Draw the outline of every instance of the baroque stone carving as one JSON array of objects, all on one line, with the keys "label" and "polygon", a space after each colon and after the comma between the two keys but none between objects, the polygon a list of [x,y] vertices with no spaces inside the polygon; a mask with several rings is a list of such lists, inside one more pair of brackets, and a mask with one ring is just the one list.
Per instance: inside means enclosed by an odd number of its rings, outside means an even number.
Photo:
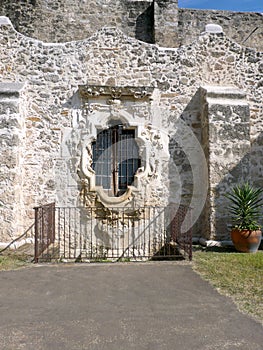
[{"label": "baroque stone carving", "polygon": [[152,87],[134,87],[126,86],[122,87],[118,86],[104,86],[91,85],[87,86],[80,86],[80,93],[82,97],[87,97],[85,98],[94,97],[105,96],[110,96],[114,99],[120,99],[120,97],[127,96],[131,96],[136,99],[142,99],[146,97],[150,97],[152,95],[154,88]]},{"label": "baroque stone carving", "polygon": [[[154,128],[148,121],[147,124],[141,123],[142,116],[146,120],[151,118],[151,105],[150,101],[153,91],[153,87],[109,86],[88,85],[90,86],[80,86],[79,91],[82,107],[84,111],[83,116],[86,121],[87,134],[82,130],[78,148],[81,149],[81,157],[78,173],[81,179],[81,192],[80,196],[81,202],[88,206],[98,206],[104,208],[116,207],[129,211],[145,204],[145,196],[153,199],[153,203],[158,203],[156,191],[156,187],[162,187],[161,178],[158,174],[160,171],[162,159],[169,157],[169,152],[165,148],[168,143],[168,136],[164,134],[161,130]],[[108,191],[96,185],[96,174],[92,165],[92,142],[96,140],[98,130],[104,130],[117,123],[124,124],[124,128],[135,130],[135,139],[138,146],[139,156],[141,160],[141,164],[134,176],[133,184],[128,186],[125,192],[121,195],[117,197],[108,194]]]}]

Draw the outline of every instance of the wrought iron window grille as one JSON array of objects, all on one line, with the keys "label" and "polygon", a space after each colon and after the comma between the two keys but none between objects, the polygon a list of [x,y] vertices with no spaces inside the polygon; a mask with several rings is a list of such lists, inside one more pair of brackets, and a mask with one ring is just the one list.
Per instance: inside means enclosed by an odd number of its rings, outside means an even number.
[{"label": "wrought iron window grille", "polygon": [[103,130],[99,130],[96,141],[92,142],[92,167],[96,175],[96,186],[101,186],[108,191],[108,196],[121,196],[133,182],[135,173],[141,165],[141,161],[139,157],[139,149],[135,139],[135,129],[125,128],[123,124],[118,124]]}]

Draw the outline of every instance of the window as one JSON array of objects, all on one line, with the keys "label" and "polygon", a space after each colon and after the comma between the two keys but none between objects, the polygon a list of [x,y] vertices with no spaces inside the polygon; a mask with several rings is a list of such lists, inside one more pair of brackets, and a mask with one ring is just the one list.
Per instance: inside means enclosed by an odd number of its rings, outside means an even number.
[{"label": "window", "polygon": [[135,140],[135,129],[125,129],[123,125],[119,124],[98,132],[97,139],[92,145],[92,152],[93,160],[92,167],[96,174],[96,185],[101,186],[106,190],[108,190],[108,194],[112,196],[120,196],[126,191],[127,187],[133,183],[135,174],[141,163],[139,157],[138,147]]}]

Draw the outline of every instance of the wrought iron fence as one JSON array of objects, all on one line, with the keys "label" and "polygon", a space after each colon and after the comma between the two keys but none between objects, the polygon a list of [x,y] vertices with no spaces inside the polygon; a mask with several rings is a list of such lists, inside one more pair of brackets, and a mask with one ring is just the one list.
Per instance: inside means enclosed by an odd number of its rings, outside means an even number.
[{"label": "wrought iron fence", "polygon": [[[35,208],[35,262],[56,260],[61,261],[71,260],[84,262],[109,260],[116,261],[124,261],[169,258],[192,258],[192,243],[191,218],[189,209],[183,206],[147,207],[129,209],[125,208],[81,207],[56,207],[52,204],[41,207]],[[183,226],[188,227],[184,233]]]},{"label": "wrought iron fence", "polygon": [[35,255],[34,259],[36,263],[39,258],[43,255],[45,251],[50,249],[51,246],[55,244],[56,239],[55,238],[55,227],[56,223],[55,216],[56,209],[55,207],[55,203],[51,203],[40,207],[34,207],[35,213]]}]

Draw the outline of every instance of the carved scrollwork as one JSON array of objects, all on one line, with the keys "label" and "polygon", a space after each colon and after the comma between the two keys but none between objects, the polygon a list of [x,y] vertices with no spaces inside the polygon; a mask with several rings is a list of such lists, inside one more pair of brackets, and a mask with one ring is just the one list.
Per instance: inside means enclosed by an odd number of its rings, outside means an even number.
[{"label": "carved scrollwork", "polygon": [[94,206],[96,201],[96,192],[93,192],[89,190],[89,181],[86,179],[81,179],[81,184],[80,197],[81,203],[82,203],[86,206]]},{"label": "carved scrollwork", "polygon": [[85,117],[92,113],[94,109],[94,106],[87,102],[85,103],[84,104],[84,115]]},{"label": "carved scrollwork", "polygon": [[[153,127],[150,123],[150,117],[152,112],[150,100],[152,96],[154,88],[145,86],[133,87],[135,86],[105,86],[90,85],[79,87],[79,92],[81,96],[81,101],[84,112],[85,127],[82,131],[79,147],[81,154],[78,173],[81,180],[81,200],[84,205],[100,207],[105,211],[111,207],[130,210],[145,203],[145,201],[158,202],[159,198],[156,189],[160,184],[162,177],[160,176],[163,159],[166,159],[164,142],[168,144],[167,137],[162,131]],[[124,128],[134,130],[134,137],[138,146],[140,166],[135,173],[133,183],[127,187],[126,191],[120,195],[115,197],[111,191],[106,190],[101,186],[96,184],[96,174],[92,165],[93,151],[93,142],[98,138],[98,130],[103,130],[118,124],[122,124]],[[138,118],[144,118],[143,122]]]},{"label": "carved scrollwork", "polygon": [[147,95],[148,97],[148,93],[146,89],[144,88],[139,88],[137,89],[131,89],[131,93],[132,92],[134,98],[137,99],[142,99],[146,97]]},{"label": "carved scrollwork", "polygon": [[101,86],[91,86],[87,87],[85,91],[88,96],[93,96],[97,97],[101,95],[105,94],[105,88]]},{"label": "carved scrollwork", "polygon": [[114,99],[118,99],[122,96],[123,92],[123,88],[121,87],[111,87],[110,90],[110,94],[113,98]]},{"label": "carved scrollwork", "polygon": [[142,87],[120,86],[105,86],[89,85],[87,86],[81,86],[79,87],[81,96],[86,98],[93,97],[98,97],[103,95],[112,97],[112,99],[119,99],[123,96],[130,96],[136,99],[142,99],[146,97],[150,97],[152,95],[154,88],[152,87]]}]

